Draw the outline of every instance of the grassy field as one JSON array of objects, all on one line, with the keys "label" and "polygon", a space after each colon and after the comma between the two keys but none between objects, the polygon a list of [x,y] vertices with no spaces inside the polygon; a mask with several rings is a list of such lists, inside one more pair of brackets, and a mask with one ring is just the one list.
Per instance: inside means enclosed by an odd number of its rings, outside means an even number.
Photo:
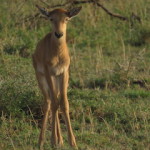
[{"label": "grassy field", "polygon": [[[128,22],[110,16],[100,8],[92,4],[84,4],[81,13],[69,23],[67,32],[71,58],[70,75],[68,94],[70,105],[70,113],[72,125],[76,137],[79,150],[149,150],[150,148],[150,52],[150,0],[118,0],[108,1],[102,0],[101,3],[108,9],[113,12],[130,18]],[[40,1],[34,0],[1,0],[0,5],[0,101],[0,150],[38,150],[38,140],[43,112],[42,110],[43,98],[38,88],[34,72],[32,65],[31,56],[35,48],[38,41],[47,33],[51,31],[51,27],[49,21],[39,16],[33,17],[38,11],[35,7],[35,3],[44,6],[46,5]],[[72,150],[68,145],[65,124],[61,118],[61,125],[65,143],[63,150]],[[44,150],[50,150],[50,141],[51,127],[48,126],[46,142],[44,146]],[[66,1],[46,0],[51,5],[63,3]],[[132,12],[141,18],[141,22],[131,17]]]}]

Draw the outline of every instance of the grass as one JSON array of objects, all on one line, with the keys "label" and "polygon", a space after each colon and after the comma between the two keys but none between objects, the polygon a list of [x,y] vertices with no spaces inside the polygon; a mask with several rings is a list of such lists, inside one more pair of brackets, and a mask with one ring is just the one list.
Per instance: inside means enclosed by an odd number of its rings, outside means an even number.
[{"label": "grass", "polygon": [[[145,0],[140,0],[133,3],[129,0],[125,2],[118,0],[111,2],[104,1],[103,4],[110,10],[125,16],[130,17],[132,11],[141,18],[141,25],[138,21],[134,21],[133,25],[108,16],[104,11],[99,8],[95,8],[93,5],[85,4],[80,15],[70,22],[68,26],[68,42],[70,50],[71,59],[70,74],[70,78],[68,94],[70,105],[70,113],[72,125],[74,130],[78,145],[80,150],[118,150],[122,149],[129,150],[146,150],[150,149],[150,138],[149,134],[150,130],[150,102],[149,104],[150,95],[149,91],[150,85],[149,72],[150,74],[150,63],[149,59],[150,55],[150,28],[149,2]],[[33,5],[38,2],[34,0],[20,1],[16,0],[15,3],[9,0],[1,0],[0,14],[2,14],[0,24],[0,150],[34,150],[38,149],[37,141],[40,132],[41,120],[43,115],[42,106],[42,96],[38,88],[32,65],[31,56],[38,40],[51,30],[49,22],[41,18],[36,18],[26,22],[24,21],[27,16],[32,15],[38,11]],[[70,150],[67,141],[66,129],[62,118],[61,123],[64,140],[64,150]],[[51,127],[48,126],[46,142],[44,146],[45,150],[51,149],[50,142]],[[56,3],[54,0],[52,4]]]},{"label": "grass", "polygon": [[[69,89],[69,95],[71,110],[70,108],[72,123],[78,143],[79,149],[136,149],[140,149],[142,148],[149,149],[149,132],[150,128],[149,123],[150,118],[149,115],[150,108],[148,92],[147,92],[146,96],[142,96],[134,99],[130,98],[131,91],[123,91],[117,92],[103,91],[88,89],[82,89],[84,90],[76,89]],[[3,141],[1,145],[3,149],[13,149],[13,145],[18,149],[33,149],[37,148],[37,138],[39,133],[38,120],[34,118],[38,114],[29,114],[26,116],[20,114],[17,118],[13,118],[13,116],[5,116],[4,113],[1,117],[1,130],[2,134],[1,141]],[[50,148],[49,147],[50,130],[47,133],[47,138],[45,148],[46,149]],[[66,142],[66,134],[64,125],[62,122],[62,129],[64,136]],[[37,107],[33,105],[30,112],[35,112],[33,107]],[[69,149],[67,144],[65,149]],[[25,111],[25,107],[24,109],[21,111]]]}]

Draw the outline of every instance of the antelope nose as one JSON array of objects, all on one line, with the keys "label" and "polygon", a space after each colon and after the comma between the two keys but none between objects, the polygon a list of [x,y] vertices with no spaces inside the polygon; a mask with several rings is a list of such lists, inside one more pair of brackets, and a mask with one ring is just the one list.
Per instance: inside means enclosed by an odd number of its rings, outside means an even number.
[{"label": "antelope nose", "polygon": [[63,35],[62,31],[61,33],[59,33],[55,32],[55,36],[58,38],[61,38]]}]

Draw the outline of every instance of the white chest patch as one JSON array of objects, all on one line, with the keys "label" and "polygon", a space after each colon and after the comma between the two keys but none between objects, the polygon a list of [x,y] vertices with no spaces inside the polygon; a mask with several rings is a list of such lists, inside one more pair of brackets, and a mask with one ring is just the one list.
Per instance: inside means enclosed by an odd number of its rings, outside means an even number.
[{"label": "white chest patch", "polygon": [[49,67],[49,72],[53,75],[57,76],[65,72],[66,70],[67,72],[68,66],[64,66],[63,64],[63,66],[59,65],[55,65],[57,66],[54,66],[50,68]]},{"label": "white chest patch", "polygon": [[[49,72],[51,75],[58,76],[64,72],[68,70],[68,66],[66,65],[61,65],[57,64],[57,65],[49,67]],[[37,72],[44,74],[45,74],[44,65],[40,64],[38,64],[37,67]]]}]

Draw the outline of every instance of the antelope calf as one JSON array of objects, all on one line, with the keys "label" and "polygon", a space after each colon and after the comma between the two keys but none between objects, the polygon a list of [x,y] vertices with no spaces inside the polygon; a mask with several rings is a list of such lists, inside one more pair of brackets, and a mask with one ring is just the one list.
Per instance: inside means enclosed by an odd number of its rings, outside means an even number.
[{"label": "antelope calf", "polygon": [[70,63],[70,59],[67,45],[66,40],[66,34],[67,22],[73,17],[77,15],[81,11],[81,7],[74,8],[69,11],[62,9],[56,9],[52,11],[47,11],[43,8],[42,8],[37,5],[37,7],[43,15],[45,15],[51,21],[52,25],[52,32],[47,34],[37,45],[36,51],[34,53],[32,57],[33,59],[33,64],[38,82],[39,87],[41,90],[44,97],[44,116],[42,124],[41,133],[40,131],[39,141],[40,149],[42,149],[44,142],[45,133],[47,121],[49,117],[50,111],[52,116],[51,118],[52,128],[51,143],[53,147],[62,146],[63,144],[63,139],[61,133],[59,118],[58,113],[59,106],[64,117],[67,129],[68,135],[68,139],[69,143],[72,147],[76,147],[76,141],[72,130],[69,113],[69,105],[67,97],[67,93],[68,81],[69,77],[68,70]]}]

